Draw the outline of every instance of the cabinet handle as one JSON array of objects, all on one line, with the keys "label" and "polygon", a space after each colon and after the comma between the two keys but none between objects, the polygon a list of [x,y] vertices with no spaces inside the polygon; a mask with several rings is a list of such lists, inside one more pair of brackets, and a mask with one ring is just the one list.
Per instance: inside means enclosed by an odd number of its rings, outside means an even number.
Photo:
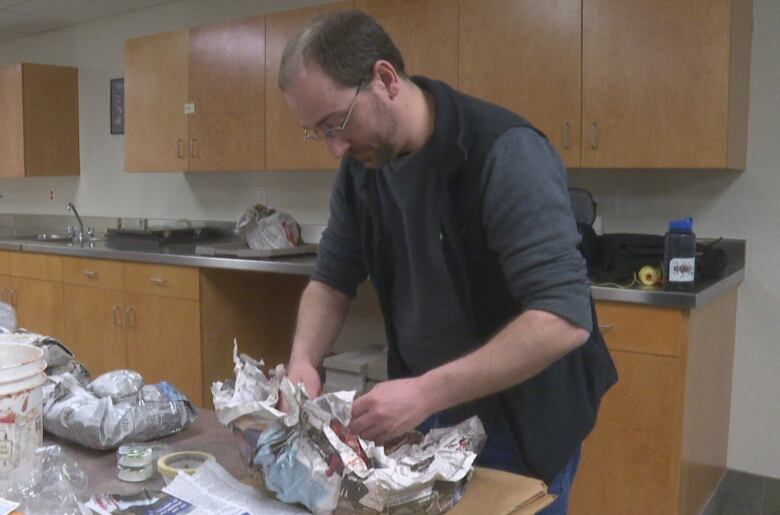
[{"label": "cabinet handle", "polygon": [[183,149],[184,142],[183,139],[178,139],[177,142],[177,158],[182,159],[185,157]]},{"label": "cabinet handle", "polygon": [[190,157],[194,158],[198,158],[197,151],[197,139],[190,139],[189,141]]},{"label": "cabinet handle", "polygon": [[135,326],[135,320],[134,309],[131,307],[127,307],[126,310],[126,319],[127,327],[132,328],[136,327]]},{"label": "cabinet handle", "polygon": [[89,279],[94,279],[98,278],[99,273],[95,271],[83,270],[82,273]]},{"label": "cabinet handle", "polygon": [[602,334],[611,331],[613,328],[613,326],[609,324],[598,324],[598,326]]},{"label": "cabinet handle", "polygon": [[148,280],[153,284],[159,286],[164,286],[168,283],[167,279],[160,277],[152,277]]},{"label": "cabinet handle", "polygon": [[598,126],[595,122],[591,124],[590,137],[591,149],[596,150],[598,147]]},{"label": "cabinet handle", "polygon": [[114,325],[121,326],[122,324],[122,317],[121,310],[120,306],[116,305],[115,304],[112,308],[112,320],[114,324]]},{"label": "cabinet handle", "polygon": [[563,148],[565,149],[569,149],[570,147],[570,124],[567,122],[565,122],[563,128]]}]

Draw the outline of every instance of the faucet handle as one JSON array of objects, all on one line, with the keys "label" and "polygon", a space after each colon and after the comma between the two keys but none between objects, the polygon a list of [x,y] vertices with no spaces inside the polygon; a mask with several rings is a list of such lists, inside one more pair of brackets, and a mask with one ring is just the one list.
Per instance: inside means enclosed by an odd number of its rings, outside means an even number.
[{"label": "faucet handle", "polygon": [[94,239],[95,235],[95,227],[93,226],[88,226],[87,230],[87,234],[90,239]]},{"label": "faucet handle", "polygon": [[72,238],[75,237],[75,230],[74,226],[70,225],[68,225],[67,228],[67,235]]}]

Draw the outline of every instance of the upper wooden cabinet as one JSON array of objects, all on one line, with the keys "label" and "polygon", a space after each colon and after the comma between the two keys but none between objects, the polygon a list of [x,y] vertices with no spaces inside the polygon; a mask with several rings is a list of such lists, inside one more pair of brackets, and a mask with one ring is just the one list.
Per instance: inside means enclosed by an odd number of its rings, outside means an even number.
[{"label": "upper wooden cabinet", "polygon": [[270,14],[266,18],[266,142],[267,168],[273,170],[300,169],[337,169],[340,161],[333,156],[326,145],[322,142],[304,141],[302,128],[294,113],[290,110],[278,85],[278,72],[284,47],[288,39],[299,30],[316,14],[354,7],[352,2],[341,2],[308,8]]},{"label": "upper wooden cabinet", "polygon": [[583,137],[582,166],[592,168],[725,168],[744,169],[746,149],[750,45],[752,26],[752,0],[690,0],[683,2],[653,2],[645,0],[583,0],[583,55],[582,124]]},{"label": "upper wooden cabinet", "polygon": [[0,68],[0,157],[0,177],[51,176],[78,175],[80,171],[78,97],[78,73],[76,68],[24,63]]},{"label": "upper wooden cabinet", "polygon": [[410,75],[423,75],[443,81],[453,86],[458,83],[458,3],[451,0],[355,0],[355,7],[368,13],[378,21],[391,37],[403,56],[406,72]]},{"label": "upper wooden cabinet", "polygon": [[125,167],[127,171],[205,171],[262,169],[265,165],[265,18],[261,16],[209,26],[177,31],[128,40],[125,47],[125,100],[126,104]]},{"label": "upper wooden cabinet", "polygon": [[501,105],[523,116],[543,132],[559,151],[567,167],[580,166],[581,24],[581,0],[460,0],[459,64],[460,68],[460,88],[464,92]]}]

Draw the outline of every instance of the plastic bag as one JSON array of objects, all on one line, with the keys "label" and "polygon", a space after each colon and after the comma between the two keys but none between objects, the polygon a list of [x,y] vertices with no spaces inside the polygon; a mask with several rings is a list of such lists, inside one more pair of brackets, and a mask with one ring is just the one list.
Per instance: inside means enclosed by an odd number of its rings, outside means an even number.
[{"label": "plastic bag", "polygon": [[235,233],[245,238],[249,247],[256,250],[271,249],[282,249],[301,245],[300,227],[292,216],[261,204],[257,204],[243,213],[236,224]]}]

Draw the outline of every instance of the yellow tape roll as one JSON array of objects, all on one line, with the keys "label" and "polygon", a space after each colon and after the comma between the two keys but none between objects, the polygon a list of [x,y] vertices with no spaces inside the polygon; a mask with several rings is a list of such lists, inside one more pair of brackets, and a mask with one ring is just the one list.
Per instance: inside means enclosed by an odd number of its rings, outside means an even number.
[{"label": "yellow tape roll", "polygon": [[641,268],[638,273],[638,279],[641,284],[649,286],[661,282],[661,272],[660,267],[656,267],[647,265]]},{"label": "yellow tape roll", "polygon": [[179,471],[192,475],[202,464],[209,460],[215,460],[214,456],[208,453],[197,451],[182,451],[168,454],[162,456],[158,459],[157,466],[158,470],[165,480],[166,484],[172,480],[177,475]]}]

